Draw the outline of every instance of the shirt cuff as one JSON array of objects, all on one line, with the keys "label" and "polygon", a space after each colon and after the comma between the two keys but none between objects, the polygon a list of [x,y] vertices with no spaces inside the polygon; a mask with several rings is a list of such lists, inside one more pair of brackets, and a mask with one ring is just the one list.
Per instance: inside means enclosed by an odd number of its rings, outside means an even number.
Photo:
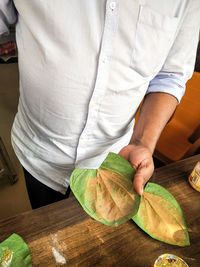
[{"label": "shirt cuff", "polygon": [[161,92],[170,94],[177,98],[178,103],[180,103],[181,99],[183,96],[185,92],[185,83],[180,75],[176,74],[159,74],[161,75],[157,75],[154,79],[152,79],[147,90],[146,94],[148,94],[154,92]]},{"label": "shirt cuff", "polygon": [[7,25],[4,21],[0,19],[0,36],[7,34],[9,34],[9,29]]}]

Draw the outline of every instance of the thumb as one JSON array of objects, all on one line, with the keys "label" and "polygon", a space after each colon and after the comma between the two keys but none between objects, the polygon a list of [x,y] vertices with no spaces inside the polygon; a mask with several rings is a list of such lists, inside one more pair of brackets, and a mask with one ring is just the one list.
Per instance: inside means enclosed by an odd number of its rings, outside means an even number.
[{"label": "thumb", "polygon": [[139,195],[142,195],[144,190],[144,186],[152,174],[152,172],[149,167],[150,167],[148,163],[144,161],[140,163],[136,170],[136,173],[134,177],[133,185],[136,191]]},{"label": "thumb", "polygon": [[145,167],[139,167],[136,172],[135,176],[134,177],[133,185],[136,192],[140,195],[142,195],[144,190],[145,178],[144,180],[143,168]]}]

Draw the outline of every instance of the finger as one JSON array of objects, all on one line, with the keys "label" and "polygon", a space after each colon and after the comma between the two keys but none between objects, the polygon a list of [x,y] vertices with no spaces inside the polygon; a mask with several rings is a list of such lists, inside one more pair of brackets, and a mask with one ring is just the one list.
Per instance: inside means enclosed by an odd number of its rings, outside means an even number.
[{"label": "finger", "polygon": [[133,185],[136,192],[140,195],[142,195],[144,190],[144,184],[145,184],[143,175],[140,173],[136,173],[134,179]]},{"label": "finger", "polygon": [[123,148],[123,150],[122,148],[118,154],[128,160],[129,160],[129,154],[125,148]]},{"label": "finger", "polygon": [[140,164],[136,172],[134,179],[133,185],[136,191],[139,195],[142,195],[144,190],[144,186],[151,176],[152,172],[149,167],[145,164]]}]

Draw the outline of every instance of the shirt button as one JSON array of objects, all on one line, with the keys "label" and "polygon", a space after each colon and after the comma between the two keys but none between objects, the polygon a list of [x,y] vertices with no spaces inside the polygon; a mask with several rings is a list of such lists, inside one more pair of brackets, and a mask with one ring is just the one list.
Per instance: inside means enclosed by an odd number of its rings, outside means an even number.
[{"label": "shirt button", "polygon": [[87,140],[87,136],[85,135],[81,135],[81,139],[84,143],[85,140]]},{"label": "shirt button", "polygon": [[96,104],[95,102],[91,102],[90,106],[91,108],[95,108]]},{"label": "shirt button", "polygon": [[116,2],[110,2],[110,5],[109,5],[112,10],[114,10],[116,7]]},{"label": "shirt button", "polygon": [[106,55],[105,57],[104,55],[101,60],[103,62],[101,63],[106,63],[107,59]]}]

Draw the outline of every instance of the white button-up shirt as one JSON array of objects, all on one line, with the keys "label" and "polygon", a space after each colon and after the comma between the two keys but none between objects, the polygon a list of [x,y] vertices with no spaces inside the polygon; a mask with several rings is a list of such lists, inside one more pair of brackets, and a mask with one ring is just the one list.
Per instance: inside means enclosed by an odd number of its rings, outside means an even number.
[{"label": "white button-up shirt", "polygon": [[[134,117],[141,101],[146,94],[152,92],[165,92],[173,95],[180,101],[185,89],[185,83],[191,76],[193,71],[199,31],[200,19],[200,0],[170,0],[166,1],[154,0],[75,0],[71,1],[61,0],[13,0],[18,14],[16,33],[19,56],[20,88],[19,106],[12,130],[12,141],[14,149],[23,166],[38,180],[50,187],[64,193],[69,183],[69,176],[74,168],[97,168],[110,151],[118,153],[121,148],[129,143],[132,134],[134,123]],[[1,0],[0,7],[0,34],[6,33],[8,24],[15,21],[16,14],[11,0]]]}]

